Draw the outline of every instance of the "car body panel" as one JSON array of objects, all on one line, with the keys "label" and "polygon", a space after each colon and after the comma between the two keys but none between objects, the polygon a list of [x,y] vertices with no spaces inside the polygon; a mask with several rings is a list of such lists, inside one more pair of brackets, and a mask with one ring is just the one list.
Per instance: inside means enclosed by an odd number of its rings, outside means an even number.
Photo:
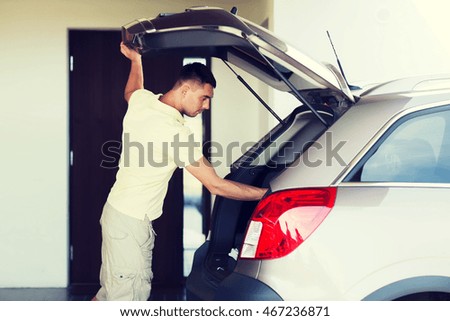
[{"label": "car body panel", "polygon": [[[416,185],[413,189],[405,187],[349,187],[339,187],[335,206],[324,222],[296,251],[281,259],[262,261],[257,279],[269,285],[285,300],[362,300],[381,287],[405,279],[430,275],[450,277],[450,248],[445,244],[450,244],[450,234],[447,229],[450,224],[450,214],[441,210],[450,206],[450,189],[437,187],[421,187]],[[430,207],[430,202],[436,206]],[[434,245],[443,244],[439,247]]]}]

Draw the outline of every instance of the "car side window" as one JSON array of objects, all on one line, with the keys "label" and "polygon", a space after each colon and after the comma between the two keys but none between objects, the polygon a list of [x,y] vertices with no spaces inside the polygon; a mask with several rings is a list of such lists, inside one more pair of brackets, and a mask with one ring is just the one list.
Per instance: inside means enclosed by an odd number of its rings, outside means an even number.
[{"label": "car side window", "polygon": [[426,114],[420,113],[415,116],[409,116],[392,130],[388,136],[384,138],[370,157],[366,159],[359,172],[359,182],[401,182],[424,183],[450,183],[450,110]]}]

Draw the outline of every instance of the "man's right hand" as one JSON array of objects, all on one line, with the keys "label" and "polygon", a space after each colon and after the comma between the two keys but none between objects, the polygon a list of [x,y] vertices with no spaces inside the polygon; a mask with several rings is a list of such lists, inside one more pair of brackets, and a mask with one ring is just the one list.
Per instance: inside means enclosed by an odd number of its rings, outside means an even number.
[{"label": "man's right hand", "polygon": [[120,44],[120,50],[125,57],[126,57],[133,62],[134,61],[139,61],[141,60],[141,56],[136,50],[132,49],[127,46],[122,42]]}]

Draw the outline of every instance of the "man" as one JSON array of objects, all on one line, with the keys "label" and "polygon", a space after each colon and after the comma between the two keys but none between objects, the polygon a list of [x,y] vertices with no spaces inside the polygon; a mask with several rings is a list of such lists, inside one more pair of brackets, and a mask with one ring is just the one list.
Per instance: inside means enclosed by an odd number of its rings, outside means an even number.
[{"label": "man", "polygon": [[[130,142],[130,148],[123,147],[119,168],[115,183],[110,192],[101,217],[102,233],[102,265],[100,275],[101,288],[92,300],[147,300],[150,294],[152,274],[151,267],[152,252],[155,236],[151,222],[160,216],[170,177],[177,167],[185,168],[205,186],[212,194],[239,200],[260,200],[267,190],[223,179],[218,176],[212,166],[203,156],[199,146],[192,146],[189,129],[183,125],[183,114],[192,117],[209,108],[216,82],[209,69],[198,63],[185,66],[172,89],[163,95],[156,95],[144,89],[142,63],[140,54],[121,43],[121,51],[131,62],[130,74],[125,89],[124,96],[128,104],[128,109],[123,121],[123,140]],[[151,156],[147,163],[143,161],[143,156]],[[144,147],[149,148],[145,153]]]}]

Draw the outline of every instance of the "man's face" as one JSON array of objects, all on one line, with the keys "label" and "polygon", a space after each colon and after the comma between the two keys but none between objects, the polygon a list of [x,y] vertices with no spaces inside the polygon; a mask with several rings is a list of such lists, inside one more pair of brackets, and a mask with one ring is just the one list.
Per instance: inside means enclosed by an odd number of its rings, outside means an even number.
[{"label": "man's face", "polygon": [[193,117],[210,108],[210,103],[214,92],[214,88],[209,84],[200,84],[196,82],[190,82],[186,92],[183,97],[183,113],[188,116]]}]

